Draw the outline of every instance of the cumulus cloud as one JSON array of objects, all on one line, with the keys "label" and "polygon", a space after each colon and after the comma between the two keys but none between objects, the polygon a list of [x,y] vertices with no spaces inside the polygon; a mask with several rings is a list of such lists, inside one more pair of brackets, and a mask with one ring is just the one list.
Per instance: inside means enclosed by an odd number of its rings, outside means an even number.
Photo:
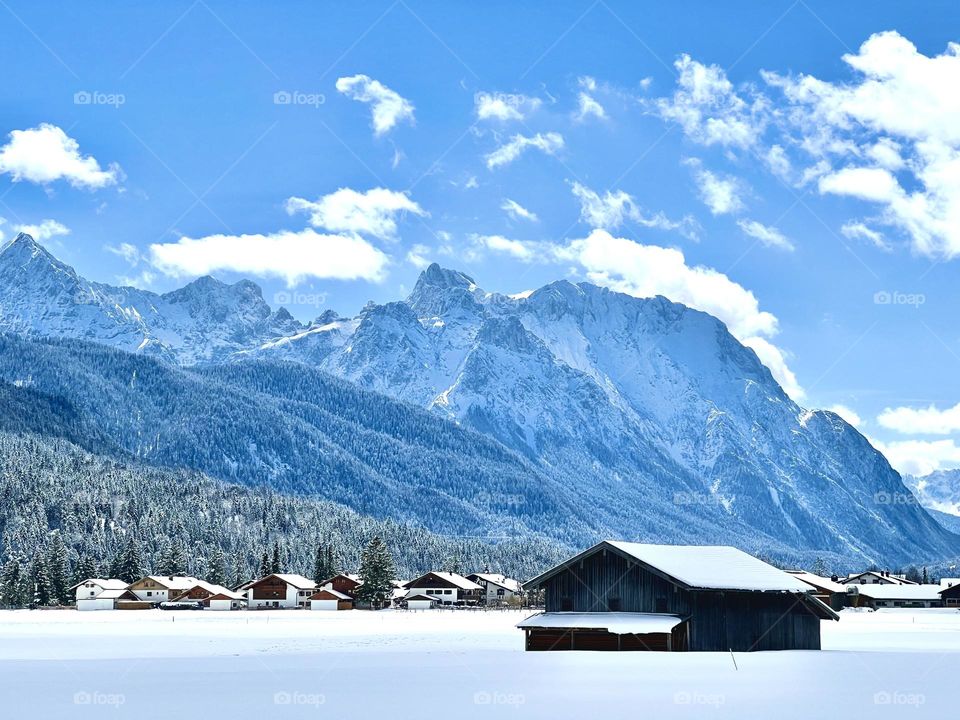
[{"label": "cumulus cloud", "polygon": [[515,201],[511,199],[505,199],[501,205],[501,209],[505,211],[512,220],[524,220],[532,222],[538,222],[539,218],[535,213],[525,208]]},{"label": "cumulus cloud", "polygon": [[578,182],[572,182],[571,187],[572,193],[580,203],[581,207],[580,219],[590,227],[614,230],[622,226],[628,220],[644,227],[678,231],[683,235],[692,239],[697,239],[699,227],[694,219],[688,216],[678,221],[671,220],[662,213],[648,214],[642,210],[631,195],[621,190],[607,191],[602,195]]},{"label": "cumulus cloud", "polygon": [[351,99],[371,105],[373,127],[375,136],[383,136],[403,120],[414,125],[414,105],[393,90],[366,75],[360,75],[339,78],[336,82],[336,89]]},{"label": "cumulus cloud", "polygon": [[426,268],[431,264],[431,260],[429,259],[430,249],[428,246],[421,244],[414,244],[409,250],[406,256],[406,261],[416,268],[421,270]]},{"label": "cumulus cloud", "polygon": [[860,428],[863,424],[863,420],[860,415],[846,405],[840,404],[834,404],[826,409],[838,415],[849,424],[856,428]]},{"label": "cumulus cloud", "polygon": [[960,448],[952,438],[932,441],[916,440],[885,442],[872,440],[872,444],[880,450],[894,468],[904,474],[920,476],[942,469],[952,469],[960,467]]},{"label": "cumulus cloud", "polygon": [[841,228],[841,233],[846,237],[850,239],[861,240],[865,240],[877,248],[886,251],[892,250],[890,246],[887,242],[882,234],[870,228],[862,222],[856,221],[851,221],[844,224]]},{"label": "cumulus cloud", "polygon": [[38,184],[44,185],[65,179],[73,188],[98,189],[115,184],[123,177],[119,165],[112,163],[104,170],[93,156],[81,154],[79,143],[55,125],[44,123],[37,127],[25,130],[15,130],[9,133],[9,141],[0,150],[0,174],[9,174],[15,182],[26,180]]},{"label": "cumulus cloud", "polygon": [[[791,78],[764,72],[768,84],[781,90],[788,104],[789,131],[802,137],[799,146],[817,161],[812,168],[821,192],[847,196],[880,206],[880,221],[899,229],[910,239],[914,250],[926,256],[949,259],[960,255],[960,96],[954,91],[960,82],[960,44],[949,43],[944,53],[930,57],[920,53],[912,42],[894,31],[873,34],[856,52],[842,56],[856,76],[849,82],[827,82],[806,74]],[[833,163],[844,166],[834,172],[829,168]]]},{"label": "cumulus cloud", "polygon": [[480,120],[515,121],[523,120],[538,109],[543,102],[538,98],[533,98],[520,94],[479,92],[474,96],[476,116]]},{"label": "cumulus cloud", "polygon": [[742,181],[730,176],[723,176],[705,168],[699,160],[691,159],[684,162],[692,169],[701,199],[713,215],[735,214],[743,210],[745,206],[742,197],[744,190]]},{"label": "cumulus cloud", "polygon": [[878,422],[881,426],[904,434],[945,435],[960,432],[960,403],[952,407],[941,410],[934,405],[923,408],[913,408],[907,407],[887,408],[878,416]]},{"label": "cumulus cloud", "polygon": [[537,149],[549,155],[556,155],[564,146],[564,139],[559,133],[553,132],[538,133],[531,137],[520,134],[513,135],[510,140],[486,156],[486,163],[489,170],[511,163],[529,148]]},{"label": "cumulus cloud", "polygon": [[677,88],[671,97],[657,100],[654,106],[661,117],[679,124],[688,138],[700,144],[708,146],[717,145],[725,147],[748,148],[756,144],[763,132],[768,105],[765,99],[759,96],[749,102],[737,94],[722,68],[716,65],[705,65],[684,54],[674,64],[678,74]]},{"label": "cumulus cloud", "polygon": [[574,120],[578,122],[582,122],[591,117],[603,120],[607,118],[606,112],[603,106],[595,98],[592,94],[597,90],[597,83],[595,79],[589,76],[578,78],[578,84],[581,89],[578,95],[578,109],[574,114]]},{"label": "cumulus cloud", "polygon": [[396,238],[398,218],[407,213],[426,217],[426,211],[405,193],[379,188],[361,192],[348,188],[341,188],[314,201],[292,196],[287,200],[285,206],[289,214],[308,212],[310,225],[336,232],[357,233],[391,241]]},{"label": "cumulus cloud", "polygon": [[536,245],[535,244],[507,238],[500,235],[473,235],[472,240],[480,247],[496,252],[502,253],[524,262],[530,262],[536,259],[537,255]]},{"label": "cumulus cloud", "polygon": [[795,249],[791,241],[784,236],[779,230],[773,227],[765,225],[755,220],[742,219],[737,222],[738,227],[747,235],[757,240],[766,247],[772,247],[790,251]]},{"label": "cumulus cloud", "polygon": [[58,236],[64,236],[70,234],[70,229],[58,221],[50,219],[44,219],[38,224],[23,224],[14,227],[15,232],[28,234],[36,240],[41,241],[49,239]]},{"label": "cumulus cloud", "polygon": [[115,246],[107,245],[103,248],[111,253],[120,257],[132,266],[137,265],[142,258],[139,249],[131,243],[122,242]]},{"label": "cumulus cloud", "polygon": [[307,278],[380,281],[384,276],[388,260],[386,255],[359,236],[350,234],[321,234],[308,228],[300,231],[280,231],[268,234],[214,235],[193,239],[185,236],[175,243],[159,243],[150,245],[151,261],[156,268],[168,275],[176,277],[205,275],[217,271],[229,271],[265,277],[279,277],[292,286]]}]

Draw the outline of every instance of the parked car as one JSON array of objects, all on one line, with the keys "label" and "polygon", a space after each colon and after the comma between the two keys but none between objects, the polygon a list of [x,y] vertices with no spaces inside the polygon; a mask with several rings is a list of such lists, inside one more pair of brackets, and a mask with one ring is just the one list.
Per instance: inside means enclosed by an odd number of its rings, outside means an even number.
[{"label": "parked car", "polygon": [[159,608],[162,610],[203,610],[205,605],[200,601],[167,601],[159,603]]}]

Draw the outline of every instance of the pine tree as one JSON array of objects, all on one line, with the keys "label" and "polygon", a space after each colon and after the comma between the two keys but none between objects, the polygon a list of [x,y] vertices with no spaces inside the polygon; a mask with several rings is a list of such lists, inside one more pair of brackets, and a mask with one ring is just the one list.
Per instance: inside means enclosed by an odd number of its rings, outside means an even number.
[{"label": "pine tree", "polygon": [[39,606],[43,606],[50,605],[53,599],[53,595],[48,570],[44,556],[39,551],[33,558],[31,566],[29,579],[32,590],[32,605]]},{"label": "pine tree", "polygon": [[65,604],[69,602],[68,591],[69,583],[68,550],[59,531],[53,531],[46,557],[46,564],[50,584],[51,598],[54,604]]},{"label": "pine tree", "polygon": [[278,573],[282,572],[282,565],[280,547],[279,541],[278,540],[274,542],[272,559],[270,565],[270,573]]},{"label": "pine tree", "polygon": [[117,562],[117,566],[113,574],[115,578],[123,580],[131,584],[144,576],[144,569],[139,544],[134,537],[129,537],[122,550],[118,555]]},{"label": "pine tree", "polygon": [[333,555],[333,550],[331,546],[322,544],[317,546],[315,554],[313,576],[314,574],[314,581],[318,584],[333,577],[338,572],[335,565]]},{"label": "pine tree", "polygon": [[224,554],[219,545],[216,545],[213,550],[208,563],[206,575],[206,580],[214,584],[223,585],[227,582]]},{"label": "pine tree", "polygon": [[23,607],[27,602],[23,592],[25,584],[26,577],[21,558],[12,553],[0,572],[0,606],[10,608]]},{"label": "pine tree", "polygon": [[387,547],[379,537],[374,537],[363,551],[359,573],[363,583],[357,590],[358,599],[370,602],[373,607],[381,607],[388,602],[393,590],[392,582],[394,574],[394,565],[392,557]]},{"label": "pine tree", "polygon": [[245,583],[248,578],[246,576],[246,564],[243,555],[238,551],[234,559],[233,578],[232,587],[235,588]]},{"label": "pine tree", "polygon": [[262,578],[272,573],[269,553],[265,550],[262,555],[260,564],[258,570],[259,577]]},{"label": "pine tree", "polygon": [[81,582],[87,579],[97,577],[97,570],[96,565],[92,557],[88,553],[80,556],[75,566],[73,577],[74,584]]}]

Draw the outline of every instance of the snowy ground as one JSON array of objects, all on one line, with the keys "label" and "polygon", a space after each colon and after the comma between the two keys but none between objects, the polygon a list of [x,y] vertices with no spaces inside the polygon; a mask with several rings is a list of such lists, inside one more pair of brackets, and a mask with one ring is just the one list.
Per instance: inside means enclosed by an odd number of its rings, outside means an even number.
[{"label": "snowy ground", "polygon": [[739,654],[713,654],[522,652],[522,633],[512,627],[528,613],[433,611],[411,612],[141,612],[0,611],[0,717],[59,718],[169,718],[183,715],[231,718],[327,717],[348,720],[426,718],[680,718],[824,718],[866,714],[871,718],[923,718],[947,715],[956,708],[956,677],[960,662],[960,612],[940,610],[888,611],[873,613],[843,612],[841,622],[824,623],[824,651]]}]

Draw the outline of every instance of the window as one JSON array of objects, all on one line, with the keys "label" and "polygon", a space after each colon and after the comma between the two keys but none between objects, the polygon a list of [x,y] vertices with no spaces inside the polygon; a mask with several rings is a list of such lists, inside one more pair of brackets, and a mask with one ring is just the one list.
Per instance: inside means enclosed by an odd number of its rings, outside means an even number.
[{"label": "window", "polygon": [[452,589],[444,589],[443,592],[448,595],[452,594]]},{"label": "window", "polygon": [[153,596],[152,595],[152,591],[149,591],[145,594],[149,597]]},{"label": "window", "polygon": [[503,596],[505,593],[504,589],[501,588],[497,590],[497,595],[499,596]]}]

